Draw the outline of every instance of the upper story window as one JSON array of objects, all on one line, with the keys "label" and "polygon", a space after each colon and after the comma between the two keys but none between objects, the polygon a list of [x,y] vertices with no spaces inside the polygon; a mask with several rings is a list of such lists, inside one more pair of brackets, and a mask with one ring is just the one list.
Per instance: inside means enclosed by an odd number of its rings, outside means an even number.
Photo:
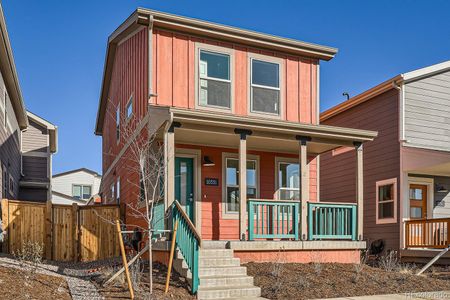
[{"label": "upper story window", "polygon": [[200,49],[199,53],[198,78],[199,87],[198,88],[198,105],[201,106],[214,107],[224,109],[231,109],[231,57],[229,54]]},{"label": "upper story window", "polygon": [[280,80],[280,64],[278,63],[265,61],[258,59],[252,58],[250,63],[251,67],[251,76],[250,81],[251,85],[250,96],[250,111],[256,113],[263,113],[276,115],[280,115],[280,102],[281,97]]},{"label": "upper story window", "polygon": [[120,139],[120,103],[117,107],[116,114],[116,137],[117,143]]},{"label": "upper story window", "polygon": [[127,120],[130,119],[133,113],[133,96],[131,96],[126,106],[126,116]]},{"label": "upper story window", "polygon": [[79,199],[88,200],[92,195],[92,187],[89,185],[74,184],[72,187],[72,195],[75,199]]}]

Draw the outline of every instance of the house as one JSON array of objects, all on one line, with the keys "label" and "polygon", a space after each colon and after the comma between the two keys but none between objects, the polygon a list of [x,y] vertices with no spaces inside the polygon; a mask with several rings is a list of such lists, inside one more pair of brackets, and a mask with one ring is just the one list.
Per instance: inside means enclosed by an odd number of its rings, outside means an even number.
[{"label": "house", "polygon": [[52,180],[52,196],[51,201],[55,204],[71,204],[76,203],[79,205],[86,205],[92,197],[98,194],[102,176],[96,172],[83,167],[79,169],[73,170],[53,175]]},{"label": "house", "polygon": [[[345,128],[319,124],[319,78],[320,61],[332,60],[338,49],[140,8],[109,36],[95,134],[102,136],[103,172],[101,192],[107,199],[115,199],[118,190],[121,202],[127,204],[125,223],[132,225],[145,225],[128,206],[138,202],[141,194],[140,173],[129,169],[132,139],[155,137],[158,145],[164,145],[162,199],[155,212],[156,228],[169,229],[177,219],[181,236],[177,246],[188,266],[193,292],[197,290],[200,278],[199,297],[206,297],[208,284],[204,274],[217,275],[227,268],[245,277],[245,268],[239,266],[240,261],[272,261],[280,259],[286,262],[359,262],[360,250],[364,249],[362,221],[363,198],[362,144],[373,140],[377,133],[373,131]],[[356,183],[359,193],[342,204],[323,202],[319,190],[320,176],[318,170],[319,156],[342,146],[356,147],[358,179]],[[167,247],[155,248],[153,258],[165,262],[168,256]],[[208,255],[223,256],[222,263],[208,261]],[[124,131],[132,130],[131,138],[123,138]],[[234,297],[244,296],[237,291]]]},{"label": "house", "polygon": [[21,92],[13,55],[7,30],[2,7],[0,3],[0,166],[1,170],[0,175],[0,198],[18,199],[19,195],[19,183],[21,176],[21,131],[25,130],[28,126],[28,118]]},{"label": "house", "polygon": [[52,176],[52,155],[57,152],[57,139],[58,131],[56,126],[44,119],[28,111],[27,114],[29,126],[26,130],[22,131],[21,138],[22,168],[22,175],[19,183],[20,187],[18,199],[30,201],[45,202],[51,200],[52,190],[51,180]]},{"label": "house", "polygon": [[[446,248],[449,244],[450,200],[450,127],[450,60],[442,63],[398,75],[322,113],[320,119],[322,124],[378,131],[379,135],[375,140],[364,144],[364,151],[364,237],[370,242],[380,239],[384,241],[385,250],[398,250],[404,260],[428,260],[436,254],[436,249]],[[355,189],[351,186],[356,174],[350,169],[355,165],[354,154],[348,149],[342,148],[321,157],[321,196],[328,201],[346,201],[355,197]]]}]

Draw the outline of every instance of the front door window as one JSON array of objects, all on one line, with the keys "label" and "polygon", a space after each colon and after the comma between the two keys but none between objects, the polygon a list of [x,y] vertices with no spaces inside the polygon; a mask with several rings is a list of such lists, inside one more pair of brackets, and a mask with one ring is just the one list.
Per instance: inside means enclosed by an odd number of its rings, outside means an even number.
[{"label": "front door window", "polygon": [[194,176],[193,167],[193,158],[176,157],[175,164],[175,198],[180,204],[193,223],[194,223],[194,187],[193,174]]},{"label": "front door window", "polygon": [[409,189],[410,209],[410,219],[425,219],[427,216],[427,185],[421,185],[411,184]]}]

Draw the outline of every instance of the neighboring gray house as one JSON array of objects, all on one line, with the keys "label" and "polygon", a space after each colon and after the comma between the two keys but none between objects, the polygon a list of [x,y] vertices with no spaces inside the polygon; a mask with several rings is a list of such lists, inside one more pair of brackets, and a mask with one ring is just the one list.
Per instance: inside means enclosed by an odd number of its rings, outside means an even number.
[{"label": "neighboring gray house", "polygon": [[12,51],[1,4],[0,5],[0,171],[0,198],[18,199],[19,195],[19,182],[21,175],[21,131],[26,129],[28,125],[28,120],[21,92]]},{"label": "neighboring gray house", "polygon": [[43,202],[51,199],[51,192],[52,188],[51,184],[52,172],[52,156],[57,150],[57,127],[44,119],[30,112],[27,112],[29,123],[29,127],[22,132],[22,141],[21,145],[22,161],[22,176],[20,181],[19,200],[38,201]]},{"label": "neighboring gray house", "polygon": [[77,169],[54,175],[52,179],[52,203],[57,204],[69,204],[76,203],[80,205],[86,205],[92,197],[98,194],[101,180],[102,177],[97,172],[84,168]]},{"label": "neighboring gray house", "polygon": [[[436,249],[446,248],[450,243],[450,60],[442,63],[398,75],[322,113],[320,119],[322,124],[378,131],[378,136],[375,140],[364,145],[364,237],[370,241],[381,239],[385,241],[385,249],[400,250],[403,259],[415,259],[435,256]],[[342,149],[329,155],[321,156],[320,167],[321,177],[320,188],[321,196],[329,201],[345,201],[354,195],[353,183],[355,175],[351,168],[354,163],[354,153],[349,149]]]}]

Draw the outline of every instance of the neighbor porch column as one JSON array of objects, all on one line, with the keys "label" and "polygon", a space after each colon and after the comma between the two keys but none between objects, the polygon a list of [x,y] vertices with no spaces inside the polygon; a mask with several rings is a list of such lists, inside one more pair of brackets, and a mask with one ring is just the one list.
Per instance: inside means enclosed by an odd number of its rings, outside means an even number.
[{"label": "neighbor porch column", "polygon": [[165,158],[166,164],[165,168],[166,180],[165,179],[166,184],[165,189],[166,187],[165,199],[166,209],[169,209],[173,203],[175,198],[175,135],[174,131],[176,127],[180,127],[180,123],[173,122],[168,129],[166,133],[165,142]]},{"label": "neighbor porch column", "polygon": [[247,202],[247,135],[251,135],[253,133],[249,130],[241,129],[235,129],[235,133],[240,135],[239,150],[239,213],[239,240],[246,240],[246,234],[247,226],[246,222],[247,218],[246,210]]},{"label": "neighbor porch column", "polygon": [[356,156],[357,161],[356,180],[356,187],[357,209],[357,238],[362,241],[363,237],[363,218],[364,206],[363,201],[364,195],[363,188],[364,184],[363,175],[363,147],[361,142],[355,142]]},{"label": "neighbor porch column", "polygon": [[300,181],[301,199],[301,236],[302,240],[306,240],[308,231],[307,224],[308,222],[307,217],[307,201],[309,200],[310,180],[310,173],[308,161],[307,150],[307,142],[310,141],[310,137],[301,136],[297,136],[297,140],[299,140],[300,147],[299,150],[299,156],[301,177]]}]

